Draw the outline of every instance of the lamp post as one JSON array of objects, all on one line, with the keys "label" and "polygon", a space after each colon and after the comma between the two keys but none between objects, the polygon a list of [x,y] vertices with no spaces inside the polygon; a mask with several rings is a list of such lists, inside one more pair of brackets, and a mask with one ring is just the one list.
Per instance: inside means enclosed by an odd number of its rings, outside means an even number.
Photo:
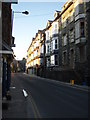
[{"label": "lamp post", "polygon": [[[5,62],[7,62],[7,66],[6,67],[6,63],[3,64],[4,68],[4,72],[2,73],[4,73],[3,77],[4,75],[4,79],[3,86],[7,87],[6,86],[8,87],[6,88],[3,89],[3,93],[6,94],[7,99],[12,98],[10,97],[11,95],[9,93],[10,89],[11,77],[11,66],[10,65],[13,60],[13,57],[9,57],[7,61]],[[28,15],[30,13],[27,11],[22,12],[16,11],[12,11],[13,14],[12,15],[13,19],[14,17],[14,13],[18,13]],[[7,84],[5,80],[6,79],[6,75],[7,77]],[[12,46],[11,44],[11,48],[14,47],[16,46]],[[12,23],[12,27],[13,29],[13,25]],[[8,74],[5,74],[6,72]],[[11,36],[12,38],[12,33]],[[7,69],[5,68],[7,67]],[[13,21],[12,22],[13,24]],[[13,42],[13,44],[14,44],[14,43]],[[4,59],[4,61],[5,61],[5,60]],[[8,93],[8,94],[7,95],[7,93]],[[4,95],[3,94],[3,96],[4,96]]]},{"label": "lamp post", "polygon": [[[20,14],[18,13],[28,15],[30,13],[27,11],[22,11],[24,12],[18,11],[12,11],[12,27],[13,29],[13,24],[14,14],[16,13]],[[14,38],[14,37],[13,36],[13,38]]]}]

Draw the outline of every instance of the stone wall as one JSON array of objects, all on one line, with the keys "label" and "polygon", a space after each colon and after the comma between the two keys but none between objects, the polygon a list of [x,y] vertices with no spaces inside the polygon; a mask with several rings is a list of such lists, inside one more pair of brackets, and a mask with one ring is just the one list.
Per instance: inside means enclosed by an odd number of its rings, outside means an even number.
[{"label": "stone wall", "polygon": [[64,82],[66,82],[70,83],[70,80],[74,80],[75,82],[75,84],[81,84],[79,85],[83,84],[84,78],[81,77],[80,74],[73,70],[64,70],[60,71],[50,70],[44,70],[38,69],[38,76],[40,76],[46,78],[52,79]]}]

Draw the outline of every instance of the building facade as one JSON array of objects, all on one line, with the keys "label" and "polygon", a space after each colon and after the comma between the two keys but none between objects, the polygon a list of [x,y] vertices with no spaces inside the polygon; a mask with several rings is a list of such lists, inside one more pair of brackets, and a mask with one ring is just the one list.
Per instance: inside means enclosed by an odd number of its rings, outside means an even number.
[{"label": "building facade", "polygon": [[83,81],[85,81],[86,77],[85,78],[87,71],[87,55],[88,44],[87,25],[88,17],[86,17],[87,15],[86,9],[87,3],[82,0],[68,0],[63,6],[61,11],[55,11],[54,16],[54,21],[48,20],[45,30],[45,43],[44,47],[45,53],[45,57],[46,69],[51,70],[63,71],[67,70],[66,71],[70,70],[74,72],[78,79],[80,79]]},{"label": "building facade", "polygon": [[74,26],[74,6],[73,2],[66,2],[64,6],[62,7],[61,24],[62,24],[61,27],[60,35],[61,39],[59,40],[61,40],[62,52],[62,66],[63,70],[65,68],[71,67],[69,66],[74,67],[74,55],[75,57],[74,53],[75,54],[74,50],[75,52],[74,44],[75,40],[74,42],[74,29],[75,31]]},{"label": "building facade", "polygon": [[71,69],[77,71],[81,72],[80,73],[80,77],[84,79],[85,75],[84,76],[85,71],[84,71],[86,67],[87,52],[86,51],[87,48],[86,47],[87,42],[86,37],[86,24],[85,15],[86,17],[85,10],[85,3],[81,0],[74,0],[70,1],[67,1],[63,7],[62,6],[61,19],[62,27],[60,32],[62,47],[62,66],[60,66],[64,69],[68,69],[66,70]]},{"label": "building facade", "polygon": [[[11,4],[13,3],[9,2],[4,2],[0,3],[2,4],[2,41],[1,39],[2,43],[2,49],[0,50],[0,54],[2,54],[1,63],[2,61],[2,97],[3,99],[7,97],[7,95],[9,95],[10,88],[11,76],[11,66],[10,66],[13,59],[13,53],[12,46],[14,46],[14,37],[12,37],[12,15]],[[17,3],[16,1],[15,3]]]},{"label": "building facade", "polygon": [[50,66],[53,68],[60,66],[59,65],[59,61],[60,63],[59,58],[59,33],[60,23],[60,19],[59,14],[60,16],[60,11],[55,11],[54,15],[54,19],[52,23],[52,29],[51,42],[50,41],[51,45],[50,58],[50,62],[51,62]]},{"label": "building facade", "polygon": [[[0,119],[2,119],[2,69],[0,69]],[[0,28],[2,28],[2,19],[1,15],[2,11],[2,5],[0,1]],[[2,50],[2,41],[1,43],[2,39],[2,29],[0,29],[0,52]],[[0,68],[2,68],[1,65],[2,67],[1,57],[2,59],[2,54],[0,53]]]},{"label": "building facade", "polygon": [[48,20],[46,27],[45,33],[46,35],[45,43],[46,49],[45,53],[46,61],[46,67],[50,67],[50,56],[51,46],[51,42],[52,28],[52,21]]},{"label": "building facade", "polygon": [[89,75],[90,71],[90,36],[89,31],[90,33],[90,26],[89,28],[90,24],[90,1],[89,1],[85,3],[86,11],[86,32],[87,46],[87,64],[86,69],[87,67],[86,72],[86,77],[85,75],[88,85],[89,87],[90,85],[90,81],[89,83],[90,77],[90,73]]},{"label": "building facade", "polygon": [[33,38],[31,43],[27,51],[27,60],[26,64],[27,68],[26,68],[28,73],[32,74],[36,74],[38,66],[39,68],[40,66],[40,65],[44,64],[44,58],[43,60],[44,56],[44,31],[42,30],[38,30],[38,33],[36,33],[35,38]]}]

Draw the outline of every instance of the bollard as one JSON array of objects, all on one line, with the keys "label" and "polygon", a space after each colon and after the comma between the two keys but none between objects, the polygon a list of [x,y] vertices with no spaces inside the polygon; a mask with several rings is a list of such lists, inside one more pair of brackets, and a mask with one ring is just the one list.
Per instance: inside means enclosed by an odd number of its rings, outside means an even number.
[{"label": "bollard", "polygon": [[86,84],[85,80],[84,82],[83,80],[82,85],[85,86]]},{"label": "bollard", "polygon": [[74,80],[70,80],[71,85],[74,85]]},{"label": "bollard", "polygon": [[6,96],[7,100],[11,100],[10,90],[9,92],[8,90]]}]

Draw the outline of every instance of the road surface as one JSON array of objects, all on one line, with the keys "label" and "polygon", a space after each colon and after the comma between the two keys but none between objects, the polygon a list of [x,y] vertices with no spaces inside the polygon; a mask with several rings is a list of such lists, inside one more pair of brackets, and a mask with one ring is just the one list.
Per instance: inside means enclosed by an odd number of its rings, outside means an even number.
[{"label": "road surface", "polygon": [[87,118],[88,116],[88,92],[86,91],[75,88],[72,87],[68,85],[64,85],[56,82],[54,82],[51,80],[46,79],[38,77],[32,76],[22,73],[13,73],[12,76],[11,91],[12,95],[12,99],[9,103],[9,107],[7,111],[4,110],[3,113],[3,117],[12,118]]}]

